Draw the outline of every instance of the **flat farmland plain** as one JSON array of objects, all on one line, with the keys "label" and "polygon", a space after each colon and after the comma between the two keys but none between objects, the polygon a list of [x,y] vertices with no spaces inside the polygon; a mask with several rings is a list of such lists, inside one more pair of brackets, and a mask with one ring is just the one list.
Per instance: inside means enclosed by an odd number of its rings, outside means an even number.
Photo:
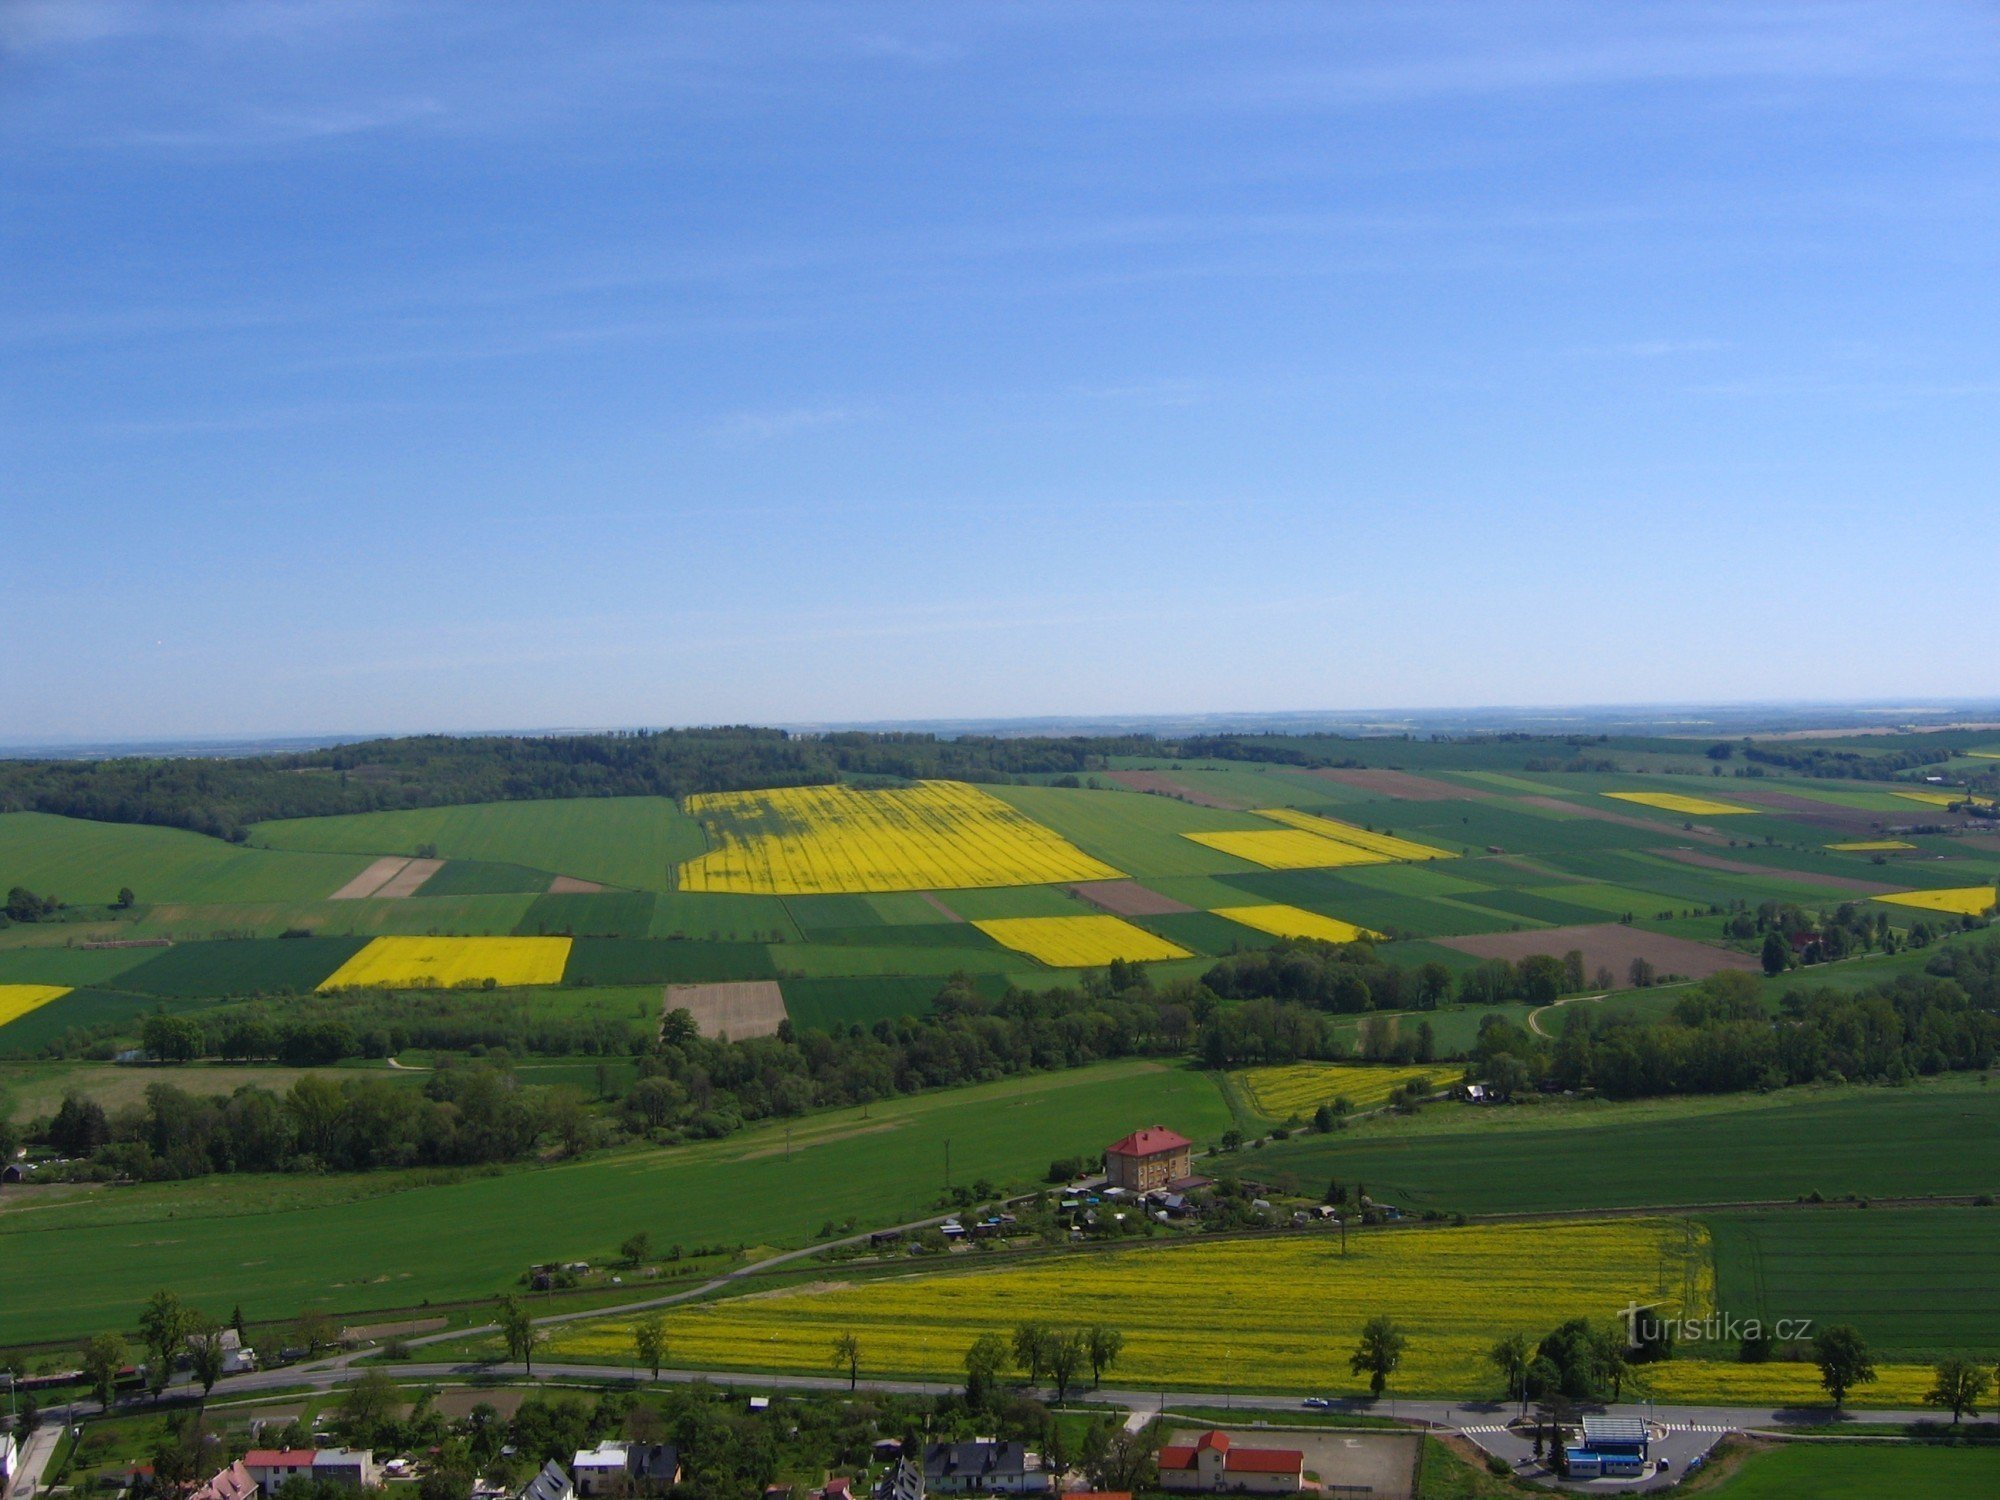
[{"label": "flat farmland plain", "polygon": [[1051,1159],[1099,1150],[1140,1121],[1164,1121],[1199,1142],[1213,1142],[1231,1123],[1214,1081],[1196,1070],[1130,1062],[1016,1078],[819,1114],[793,1126],[761,1125],[719,1142],[608,1153],[576,1162],[422,1186],[394,1173],[302,1179],[243,1176],[102,1191],[27,1210],[0,1206],[0,1258],[13,1286],[62,1287],[62,1296],[0,1298],[0,1344],[70,1336],[80,1331],[131,1326],[147,1295],[165,1285],[204,1309],[240,1305],[251,1319],[288,1318],[307,1305],[345,1314],[503,1292],[532,1263],[566,1259],[605,1260],[630,1233],[647,1229],[657,1245],[720,1243],[785,1247],[809,1243],[827,1219],[879,1226],[928,1213],[945,1179],[945,1141],[949,1139],[953,1180],[1027,1188],[1040,1181]]},{"label": "flat farmland plain", "polygon": [[179,829],[88,821],[34,812],[0,813],[0,866],[8,886],[21,885],[81,905],[110,905],[122,887],[130,887],[143,903],[302,900],[323,898],[358,875],[370,860],[350,854],[290,854],[243,848]]}]

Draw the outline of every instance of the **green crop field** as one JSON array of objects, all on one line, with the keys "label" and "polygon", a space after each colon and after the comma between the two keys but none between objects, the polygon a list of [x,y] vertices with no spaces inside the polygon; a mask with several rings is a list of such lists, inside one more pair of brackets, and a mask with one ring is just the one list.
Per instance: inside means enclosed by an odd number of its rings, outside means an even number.
[{"label": "green crop field", "polygon": [[563,893],[538,895],[515,929],[518,935],[569,934],[573,936],[643,938],[649,936],[658,897],[648,891],[608,891],[594,894]]},{"label": "green crop field", "polygon": [[777,977],[777,969],[767,949],[760,944],[661,940],[631,941],[581,936],[573,942],[564,978],[571,985],[630,985],[646,983],[688,983]]},{"label": "green crop field", "polygon": [[[780,982],[786,1010],[798,1028],[832,1032],[857,1024],[867,1027],[880,1020],[916,1015],[927,1011],[942,982],[935,976],[849,976],[814,978],[788,978]],[[1005,988],[997,975],[983,978],[979,987],[988,992]]]},{"label": "green crop field", "polygon": [[817,1115],[791,1129],[769,1124],[717,1142],[667,1149],[638,1149],[434,1186],[413,1186],[390,1173],[376,1179],[208,1178],[198,1183],[149,1185],[64,1199],[31,1213],[0,1211],[0,1252],[11,1286],[61,1286],[61,1297],[9,1297],[0,1302],[0,1345],[130,1325],[154,1288],[170,1287],[198,1307],[241,1307],[253,1319],[287,1317],[304,1305],[344,1314],[499,1293],[535,1261],[607,1258],[626,1235],[646,1228],[657,1244],[738,1243],[781,1247],[808,1243],[827,1220],[881,1226],[928,1213],[945,1182],[944,1146],[949,1140],[953,1180],[1030,1187],[1055,1157],[1095,1151],[1140,1123],[1166,1122],[1198,1141],[1213,1141],[1231,1124],[1227,1107],[1208,1076],[1193,1070],[1136,1062],[1018,1078]]},{"label": "green crop field", "polygon": [[268,822],[252,828],[253,842],[272,849],[331,850],[357,854],[415,854],[420,846],[431,845],[448,858],[503,863],[624,887],[657,891],[672,889],[672,867],[703,852],[706,846],[699,827],[669,798],[615,797],[483,804]]},{"label": "green crop field", "polygon": [[1750,1456],[1740,1470],[1718,1485],[1701,1489],[1702,1494],[1737,1500],[1886,1500],[1890,1497],[1921,1497],[1925,1500],[1986,1500],[2000,1492],[2000,1447],[1949,1447],[1796,1442],[1768,1445]]},{"label": "green crop field", "polygon": [[1189,805],[1169,798],[1128,791],[1086,791],[1039,787],[995,786],[987,789],[1097,858],[1135,877],[1198,875],[1251,871],[1257,866],[1187,839],[1184,833],[1232,830],[1269,830],[1273,824],[1245,813]]},{"label": "green crop field", "polygon": [[1830,1207],[1714,1217],[1710,1222],[1717,1268],[1717,1305],[1732,1313],[1766,1319],[1811,1318],[1819,1325],[1848,1321],[1858,1326],[1880,1356],[1919,1362],[1965,1351],[2000,1346],[2000,1254],[1994,1249],[2000,1230],[2000,1210],[1981,1208]]},{"label": "green crop field", "polygon": [[0,1027],[0,1058],[33,1058],[73,1029],[83,1031],[111,1024],[135,1040],[145,1016],[160,1012],[183,1013],[209,1007],[214,1001],[145,996],[99,989],[79,988]]},{"label": "green crop field", "polygon": [[1374,1196],[1409,1208],[1488,1213],[1780,1200],[1807,1194],[1967,1194],[2000,1190],[2000,1092],[1961,1077],[1904,1088],[1836,1087],[1625,1104],[1571,1103],[1493,1108],[1437,1105],[1417,1120],[1287,1141],[1260,1153],[1257,1172],[1277,1184],[1317,1192],[1330,1177],[1364,1181]]},{"label": "green crop field", "polygon": [[307,900],[325,897],[367,866],[368,860],[349,854],[294,854],[244,848],[178,829],[94,822],[30,812],[0,814],[0,869],[8,886],[23,885],[79,905],[109,905],[123,886],[131,888],[141,903]]},{"label": "green crop field", "polygon": [[358,937],[312,937],[297,939],[261,939],[181,945],[163,951],[119,976],[115,987],[144,994],[190,998],[311,991],[364,946],[366,940]]},{"label": "green crop field", "polygon": [[548,872],[511,864],[459,859],[451,859],[422,885],[421,892],[426,899],[443,896],[480,895],[538,894],[546,891],[552,878]]},{"label": "green crop field", "polygon": [[105,982],[157,956],[163,950],[144,948],[92,950],[45,945],[41,946],[0,949],[0,984],[17,983],[57,984],[76,987]]}]

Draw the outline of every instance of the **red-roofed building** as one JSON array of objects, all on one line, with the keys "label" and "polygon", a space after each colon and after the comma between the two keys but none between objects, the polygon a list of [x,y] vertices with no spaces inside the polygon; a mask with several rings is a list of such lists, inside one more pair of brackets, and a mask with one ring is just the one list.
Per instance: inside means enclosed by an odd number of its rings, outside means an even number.
[{"label": "red-roofed building", "polygon": [[1218,1492],[1260,1494],[1297,1494],[1303,1489],[1304,1453],[1298,1450],[1237,1447],[1225,1432],[1211,1430],[1201,1435],[1194,1443],[1164,1446],[1157,1457],[1161,1489],[1178,1492]]},{"label": "red-roofed building", "polygon": [[1188,1139],[1163,1126],[1156,1125],[1135,1132],[1109,1146],[1106,1151],[1107,1175],[1111,1186],[1141,1193],[1164,1187],[1170,1182],[1190,1176],[1192,1144]]},{"label": "red-roofed building", "polygon": [[192,1493],[188,1500],[254,1500],[257,1495],[257,1482],[251,1475],[245,1463],[239,1460],[215,1475]]},{"label": "red-roofed building", "polygon": [[250,1450],[240,1462],[267,1498],[293,1478],[312,1479],[314,1463],[319,1451],[309,1448],[293,1450]]}]

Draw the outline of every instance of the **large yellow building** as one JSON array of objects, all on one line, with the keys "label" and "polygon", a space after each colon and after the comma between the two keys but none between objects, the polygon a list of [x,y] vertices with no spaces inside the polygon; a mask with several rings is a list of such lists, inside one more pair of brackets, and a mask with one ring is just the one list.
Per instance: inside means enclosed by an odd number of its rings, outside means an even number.
[{"label": "large yellow building", "polygon": [[1142,1193],[1191,1176],[1192,1142],[1164,1126],[1157,1125],[1139,1130],[1109,1146],[1106,1151],[1107,1176],[1111,1186]]}]

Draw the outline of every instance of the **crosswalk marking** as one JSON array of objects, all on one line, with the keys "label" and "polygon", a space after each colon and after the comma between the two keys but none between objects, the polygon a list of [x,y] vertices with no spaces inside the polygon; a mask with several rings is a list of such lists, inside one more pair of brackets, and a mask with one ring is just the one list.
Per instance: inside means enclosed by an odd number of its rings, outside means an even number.
[{"label": "crosswalk marking", "polygon": [[1506,1431],[1508,1429],[1502,1424],[1491,1424],[1489,1425],[1477,1425],[1461,1426],[1458,1430],[1464,1433],[1489,1433]]}]

